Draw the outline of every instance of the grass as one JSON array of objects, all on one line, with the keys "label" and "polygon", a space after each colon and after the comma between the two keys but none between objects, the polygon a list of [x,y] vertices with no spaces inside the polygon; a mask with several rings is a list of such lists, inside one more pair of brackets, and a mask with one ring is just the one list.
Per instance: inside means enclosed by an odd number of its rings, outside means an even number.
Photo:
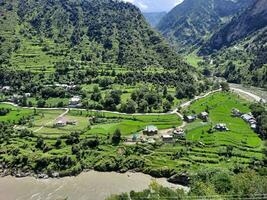
[{"label": "grass", "polygon": [[[261,140],[258,136],[250,127],[245,121],[239,118],[235,118],[231,116],[231,109],[236,108],[245,113],[251,112],[248,107],[248,103],[234,94],[226,93],[216,93],[204,99],[202,99],[192,104],[189,109],[191,113],[192,112],[199,113],[203,111],[208,108],[210,117],[209,123],[203,123],[199,121],[192,123],[187,126],[188,136],[187,134],[187,139],[194,141],[200,141],[209,144],[214,143],[221,144],[238,146],[242,146],[246,145],[252,148],[261,148],[262,144]],[[216,132],[212,134],[207,133],[208,129],[218,123],[225,123],[230,130],[229,132]]]},{"label": "grass", "polygon": [[[93,167],[95,163],[114,157],[120,156],[119,149],[129,149],[130,155],[136,155],[145,161],[145,168],[153,170],[172,169],[176,171],[185,171],[194,172],[200,169],[214,168],[233,169],[237,166],[248,167],[254,159],[262,160],[264,156],[262,150],[263,141],[250,128],[242,119],[231,117],[231,112],[232,108],[236,108],[243,112],[249,112],[249,103],[237,96],[231,93],[216,93],[203,99],[194,102],[187,110],[188,113],[198,113],[208,108],[210,113],[210,120],[206,124],[199,120],[185,126],[187,134],[185,140],[179,140],[172,144],[160,144],[155,146],[145,145],[140,145],[133,147],[128,146],[122,143],[118,146],[111,145],[106,139],[109,134],[112,135],[117,128],[121,130],[123,137],[141,130],[147,125],[151,124],[155,125],[160,129],[165,129],[181,125],[181,120],[178,116],[173,114],[163,115],[133,115],[105,112],[99,112],[75,110],[71,110],[66,116],[68,119],[77,121],[77,126],[71,126],[70,125],[60,128],[54,128],[52,121],[65,111],[61,110],[37,110],[38,114],[34,118],[32,130],[36,130],[39,127],[47,123],[44,128],[33,135],[42,137],[47,145],[53,147],[57,138],[67,135],[74,131],[81,131],[80,140],[92,137],[97,136],[103,141],[96,149],[88,149],[88,154],[83,158],[83,162],[88,168]],[[63,142],[60,149],[51,148],[53,149],[45,154],[40,151],[34,153],[34,155],[51,157],[56,156],[72,155],[71,145],[67,145]],[[27,144],[34,147],[36,139],[30,138],[14,138],[10,144],[4,147],[10,149]],[[218,122],[226,123],[230,130],[229,132],[215,132],[211,134],[207,132],[210,127]],[[89,118],[94,116],[101,121],[94,124],[88,130]],[[233,147],[230,158],[221,153],[226,151],[227,146]],[[30,157],[31,148],[21,150],[23,154]],[[13,158],[7,155],[3,155],[8,160]],[[141,153],[144,149],[146,153]],[[177,153],[180,153],[177,158]]]},{"label": "grass", "polygon": [[0,116],[0,121],[9,122],[7,121],[18,123],[21,118],[26,117],[27,117],[33,114],[33,111],[28,109],[18,108],[11,105],[0,103],[0,108],[3,108],[10,109],[10,112],[4,116]]}]

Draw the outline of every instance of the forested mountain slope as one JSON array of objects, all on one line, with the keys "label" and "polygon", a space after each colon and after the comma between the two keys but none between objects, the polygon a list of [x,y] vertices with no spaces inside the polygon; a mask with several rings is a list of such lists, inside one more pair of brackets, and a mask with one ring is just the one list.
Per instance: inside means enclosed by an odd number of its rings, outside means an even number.
[{"label": "forested mountain slope", "polygon": [[210,52],[221,49],[222,47],[231,45],[241,39],[243,39],[251,34],[256,32],[258,30],[267,26],[267,0],[257,0],[255,3],[240,15],[234,18],[227,24],[212,36],[205,46],[207,47],[206,51]]},{"label": "forested mountain slope", "polygon": [[220,30],[214,34],[211,38],[201,49],[199,53],[205,55],[213,53],[212,57],[215,62],[215,69],[219,75],[223,76],[231,82],[252,84],[253,85],[263,87],[267,87],[267,0],[257,0],[254,4],[238,16],[234,18]]},{"label": "forested mountain slope", "polygon": [[169,47],[162,37],[148,25],[138,8],[131,4],[118,1],[108,0],[80,0],[76,1],[70,0],[0,0],[0,21],[1,25],[0,34],[1,50],[0,60],[2,64],[8,64],[12,66],[28,68],[41,66],[52,67],[55,61],[64,60],[77,60],[108,63],[131,66],[160,66],[177,68],[186,66]]},{"label": "forested mountain slope", "polygon": [[170,43],[177,47],[178,52],[187,52],[196,48],[200,47],[210,35],[224,24],[230,20],[232,16],[233,16],[244,9],[251,4],[254,0],[241,0],[237,1],[227,0],[185,0],[184,2],[178,5],[167,14],[161,21],[157,27],[160,32],[162,32],[165,37],[169,39]]}]

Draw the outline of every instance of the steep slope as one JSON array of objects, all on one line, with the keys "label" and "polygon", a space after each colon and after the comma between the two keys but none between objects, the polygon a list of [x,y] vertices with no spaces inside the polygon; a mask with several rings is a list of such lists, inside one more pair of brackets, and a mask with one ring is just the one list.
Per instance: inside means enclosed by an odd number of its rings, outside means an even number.
[{"label": "steep slope", "polygon": [[255,3],[239,16],[236,17],[232,19],[230,23],[226,24],[225,26],[212,36],[205,46],[202,50],[203,53],[209,53],[213,51],[218,50],[225,46],[227,47],[235,42],[248,36],[258,30],[266,26],[267,26],[267,0],[257,0]]},{"label": "steep slope", "polygon": [[225,77],[228,81],[238,83],[244,83],[267,88],[267,0],[257,0],[254,4],[238,16],[234,18],[220,30],[214,34],[211,38],[201,49],[199,53],[202,55],[213,54],[211,56],[215,63],[215,71],[217,75]]},{"label": "steep slope", "polygon": [[112,63],[130,66],[150,66],[179,67],[184,65],[177,56],[169,47],[162,37],[148,25],[138,8],[131,4],[118,1],[108,0],[80,0],[76,1],[70,0],[0,0],[0,19],[1,27],[0,32],[1,52],[0,59],[2,64],[8,64],[12,66],[26,68],[38,68],[45,66],[48,68],[53,68],[54,62],[62,60],[89,61],[95,62]]},{"label": "steep slope", "polygon": [[185,0],[184,2],[178,5],[172,10],[162,19],[157,27],[159,31],[163,33],[164,36],[168,38],[171,44],[174,44],[179,52],[187,52],[202,45],[205,40],[215,31],[231,19],[231,17],[250,5],[254,0],[240,0],[236,1],[228,0]]},{"label": "steep slope", "polygon": [[167,13],[165,12],[151,12],[149,13],[143,13],[143,14],[147,21],[152,27],[156,27],[160,21]]}]

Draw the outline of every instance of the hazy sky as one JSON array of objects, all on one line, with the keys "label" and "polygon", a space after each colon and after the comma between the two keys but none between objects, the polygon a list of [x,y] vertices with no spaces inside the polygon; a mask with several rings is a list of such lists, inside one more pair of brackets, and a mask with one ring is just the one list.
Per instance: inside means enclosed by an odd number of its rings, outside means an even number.
[{"label": "hazy sky", "polygon": [[174,7],[179,3],[180,3],[184,0],[124,0],[124,1],[132,3],[139,7],[143,12],[152,12],[167,11],[171,10]]}]

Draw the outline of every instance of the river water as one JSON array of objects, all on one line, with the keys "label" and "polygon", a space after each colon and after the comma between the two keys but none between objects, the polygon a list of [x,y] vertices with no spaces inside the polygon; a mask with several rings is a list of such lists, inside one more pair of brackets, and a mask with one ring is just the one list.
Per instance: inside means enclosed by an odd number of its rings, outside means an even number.
[{"label": "river water", "polygon": [[66,198],[69,200],[102,200],[111,195],[112,194],[119,194],[125,192],[130,192],[131,190],[140,191],[147,189],[152,180],[156,180],[161,185],[175,189],[180,188],[188,190],[188,188],[170,183],[164,178],[159,178],[155,179],[148,175],[140,173],[130,173],[130,172],[122,174],[114,172],[101,172],[92,171],[88,172],[85,172],[75,177],[68,177],[57,179],[36,179],[32,177],[18,178],[8,176],[6,177],[0,178],[0,200],[62,200]]}]

